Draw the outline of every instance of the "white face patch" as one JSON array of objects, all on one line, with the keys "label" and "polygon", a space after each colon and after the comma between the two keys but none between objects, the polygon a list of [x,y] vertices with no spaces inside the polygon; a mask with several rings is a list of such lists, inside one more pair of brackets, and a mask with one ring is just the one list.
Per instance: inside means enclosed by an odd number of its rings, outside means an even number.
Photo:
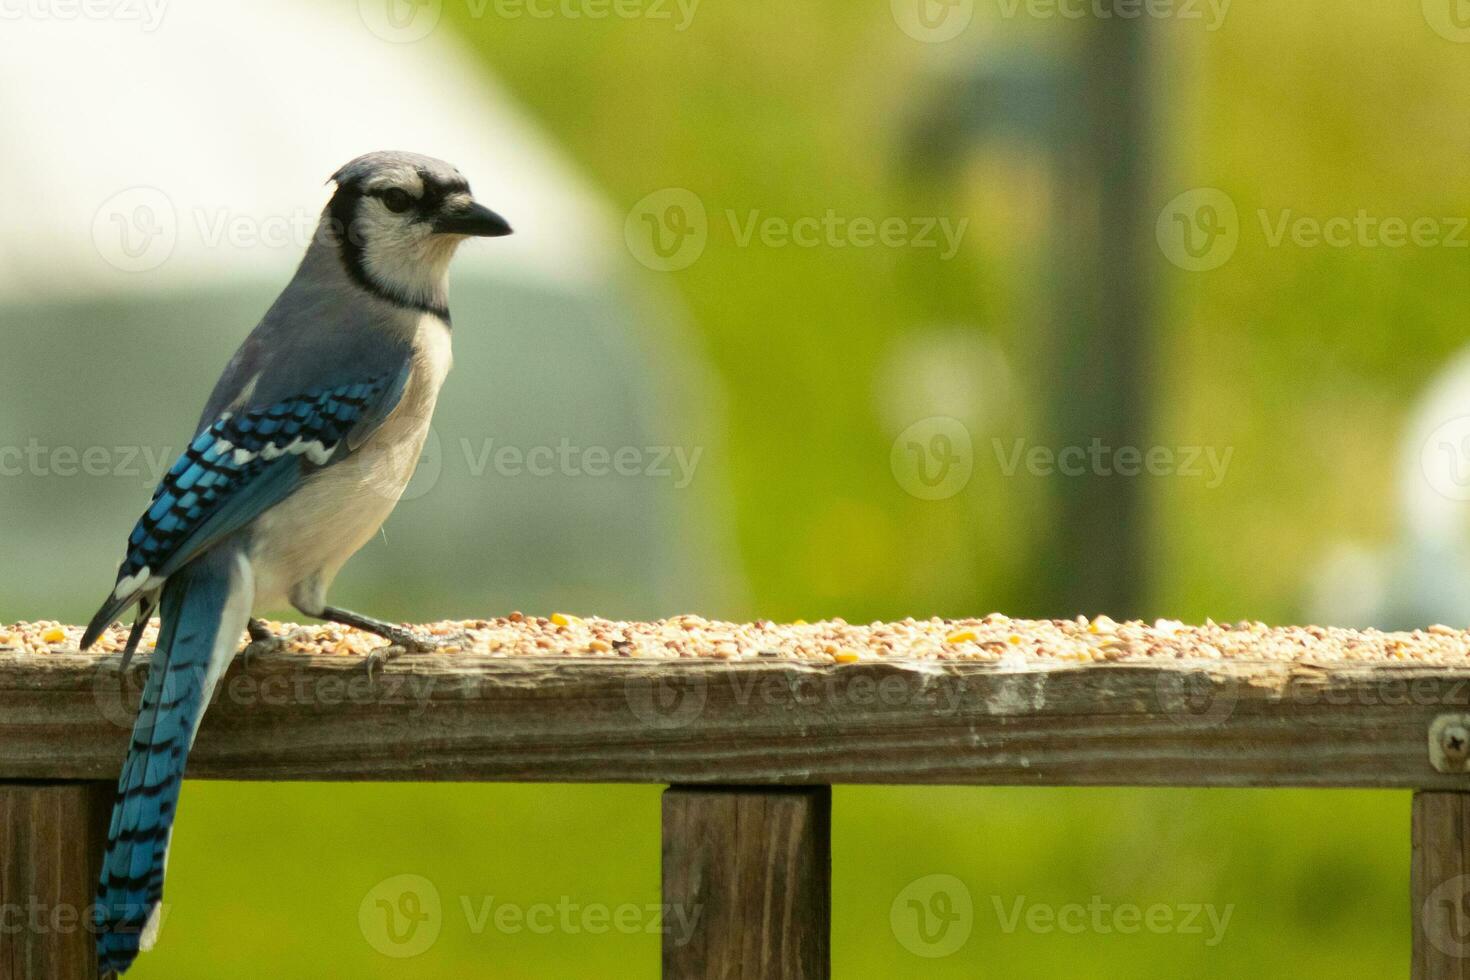
[{"label": "white face patch", "polygon": [[[415,302],[442,306],[446,302],[448,265],[462,236],[436,234],[418,207],[429,190],[421,173],[412,167],[405,165],[379,170],[363,181],[352,230],[361,247],[364,270],[381,284]],[[402,212],[391,211],[381,196],[392,188],[404,192],[414,201],[414,207]],[[437,206],[467,203],[471,199],[467,191],[449,193]]]}]

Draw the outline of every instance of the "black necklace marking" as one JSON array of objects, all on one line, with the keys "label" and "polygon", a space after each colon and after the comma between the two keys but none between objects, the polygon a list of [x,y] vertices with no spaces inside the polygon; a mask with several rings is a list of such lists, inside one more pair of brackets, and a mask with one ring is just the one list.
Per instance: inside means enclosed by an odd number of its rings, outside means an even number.
[{"label": "black necklace marking", "polygon": [[348,274],[359,286],[379,298],[396,306],[434,315],[448,325],[452,322],[447,306],[409,296],[373,277],[366,267],[363,243],[360,236],[354,232],[353,224],[359,203],[366,195],[354,186],[339,186],[328,204],[331,231],[335,239],[339,255]]}]

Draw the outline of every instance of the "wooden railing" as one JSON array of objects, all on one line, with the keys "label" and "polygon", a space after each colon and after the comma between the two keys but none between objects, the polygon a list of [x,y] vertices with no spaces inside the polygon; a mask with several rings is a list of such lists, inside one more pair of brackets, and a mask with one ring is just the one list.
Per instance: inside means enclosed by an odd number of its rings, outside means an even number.
[{"label": "wooden railing", "polygon": [[[478,640],[461,652],[402,658],[369,675],[359,657],[308,652],[261,655],[226,675],[189,762],[190,778],[297,780],[477,780],[668,783],[663,812],[665,901],[703,909],[695,936],[664,948],[665,977],[828,977],[830,785],[849,783],[1287,787],[1389,787],[1413,790],[1413,977],[1470,977],[1470,635],[1444,630],[1412,634],[1123,627],[991,621],[903,626],[899,635],[848,626],[743,627],[732,642],[715,628],[690,630],[679,659],[656,656],[662,624],[609,624],[613,633],[642,638],[590,656],[581,624],[491,622],[487,629],[563,638],[540,656],[486,655]],[[61,648],[52,653],[0,649],[0,896],[24,896],[60,909],[89,907],[114,777],[125,747],[139,678],[119,673],[117,654],[85,655]],[[83,928],[0,936],[0,979],[92,977],[91,935]]]}]

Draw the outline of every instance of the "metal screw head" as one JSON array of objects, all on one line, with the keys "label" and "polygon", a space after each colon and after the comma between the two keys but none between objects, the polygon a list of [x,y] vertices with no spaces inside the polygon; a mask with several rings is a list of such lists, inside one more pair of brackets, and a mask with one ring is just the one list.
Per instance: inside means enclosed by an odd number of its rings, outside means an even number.
[{"label": "metal screw head", "polygon": [[1452,764],[1463,764],[1470,755],[1470,731],[1461,725],[1448,725],[1440,732],[1440,744],[1446,761]]},{"label": "metal screw head", "polygon": [[1437,716],[1431,723],[1428,730],[1427,746],[1430,763],[1437,772],[1458,775],[1470,775],[1470,713],[1451,713]]}]

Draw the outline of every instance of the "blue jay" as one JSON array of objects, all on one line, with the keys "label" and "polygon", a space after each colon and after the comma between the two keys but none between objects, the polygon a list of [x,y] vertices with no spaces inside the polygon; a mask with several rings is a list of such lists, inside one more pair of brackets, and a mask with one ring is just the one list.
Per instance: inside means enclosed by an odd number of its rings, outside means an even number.
[{"label": "blue jay", "polygon": [[95,913],[100,974],[122,973],[156,937],[166,856],[186,758],[210,698],[247,629],[256,642],[269,642],[269,632],[251,613],[289,603],[304,614],[377,633],[399,648],[423,652],[430,645],[405,629],[326,604],[326,592],[339,569],[378,531],[412,476],[451,357],[446,270],[457,247],[469,236],[504,236],[512,230],[503,218],[474,200],[461,173],[438,159],[402,152],[377,152],[357,158],[332,175],[336,186],[298,271],[225,368],[196,427],[197,434],[154,492],[151,505],[132,531],[114,589],[83,634],[83,650],[134,603],[139,610],[122,659],[126,666],[155,607],[162,623],[113,809]]}]

